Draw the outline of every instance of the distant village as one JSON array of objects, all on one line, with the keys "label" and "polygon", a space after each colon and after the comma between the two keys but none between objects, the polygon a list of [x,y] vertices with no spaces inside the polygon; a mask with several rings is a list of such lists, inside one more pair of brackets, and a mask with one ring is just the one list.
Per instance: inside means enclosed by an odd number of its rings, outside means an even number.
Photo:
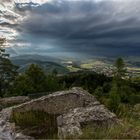
[{"label": "distant village", "polygon": [[[91,65],[90,67],[86,67],[85,65],[85,67],[81,67],[81,65],[79,65],[72,61],[66,61],[61,63],[68,68],[70,68],[71,72],[74,72],[86,70],[90,70],[95,72],[99,74],[103,74],[109,77],[112,77],[114,73],[115,69],[113,65],[104,63],[97,64],[95,61],[95,64]],[[135,76],[139,76],[140,74],[140,68],[130,67],[126,67],[126,77],[124,78],[130,78]]]}]

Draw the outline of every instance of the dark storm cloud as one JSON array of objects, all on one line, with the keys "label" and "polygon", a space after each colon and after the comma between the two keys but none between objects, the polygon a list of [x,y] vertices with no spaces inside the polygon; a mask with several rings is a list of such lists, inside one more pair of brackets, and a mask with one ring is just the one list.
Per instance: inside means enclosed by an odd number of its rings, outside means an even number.
[{"label": "dark storm cloud", "polygon": [[[90,34],[95,27],[96,26],[98,26],[97,29],[105,25],[99,22],[104,21],[108,18],[108,16],[105,11],[108,8],[110,12],[112,11],[110,7],[109,9],[110,2],[108,5],[104,2],[96,4],[94,1],[63,1],[60,3],[56,1],[54,2],[45,4],[31,12],[29,17],[27,19],[23,24],[23,25],[29,32],[34,34],[35,33],[45,34],[51,37],[66,37],[72,35],[80,35],[80,32],[84,32],[81,34],[84,35],[83,33],[90,32],[87,34]],[[97,24],[101,24],[102,25],[97,25]]]},{"label": "dark storm cloud", "polygon": [[140,39],[139,41],[140,31],[140,20],[138,12],[140,12],[138,4],[140,4],[140,2],[136,0],[137,1],[127,0],[129,1],[123,0],[126,2],[107,0],[98,2],[94,0],[83,1],[85,0],[75,1],[60,0],[58,1],[54,0],[54,1],[46,3],[30,11],[28,16],[21,25],[21,28],[25,28],[24,33],[28,34],[34,38],[38,38],[38,42],[41,38],[46,39],[53,39],[56,41],[53,45],[57,42],[57,45],[61,45],[61,48],[66,51],[75,51],[80,52],[82,51],[88,53],[92,53],[92,51],[105,51],[109,49],[115,50],[117,53],[121,52],[130,51],[134,52],[133,49],[139,50],[138,46],[140,45]]},{"label": "dark storm cloud", "polygon": [[[14,11],[20,16],[20,21],[16,22],[16,16],[14,17],[8,15],[4,18],[11,20],[9,21],[14,21],[14,24],[4,23],[0,23],[4,26],[14,29],[18,34],[17,38],[10,42],[16,42],[20,44],[19,40],[25,40],[21,42],[21,44],[26,43],[30,47],[26,48],[27,52],[31,52],[33,51],[37,52],[41,52],[41,50],[52,53],[53,52],[71,52],[84,53],[92,55],[140,55],[140,38],[139,40],[140,32],[140,0],[53,0],[45,3],[36,7],[32,7],[26,3],[26,8],[23,3],[23,5],[18,7],[19,8],[14,7]],[[13,1],[11,0],[2,1],[7,2]]]}]

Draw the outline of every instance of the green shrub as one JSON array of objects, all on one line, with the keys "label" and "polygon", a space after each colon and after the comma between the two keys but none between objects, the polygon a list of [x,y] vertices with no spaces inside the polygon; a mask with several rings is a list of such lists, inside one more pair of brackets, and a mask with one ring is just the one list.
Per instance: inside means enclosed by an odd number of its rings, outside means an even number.
[{"label": "green shrub", "polygon": [[103,88],[99,86],[98,86],[95,91],[94,94],[95,95],[98,97],[102,97],[103,95]]},{"label": "green shrub", "polygon": [[140,94],[133,94],[129,96],[128,99],[129,103],[133,105],[139,103],[140,103]]}]

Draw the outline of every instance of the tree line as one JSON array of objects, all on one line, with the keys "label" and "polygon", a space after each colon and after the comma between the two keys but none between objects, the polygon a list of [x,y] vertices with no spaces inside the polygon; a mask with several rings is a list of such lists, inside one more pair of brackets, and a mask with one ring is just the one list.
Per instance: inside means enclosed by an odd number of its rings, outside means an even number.
[{"label": "tree line", "polygon": [[56,77],[57,73],[55,69],[52,73],[53,74],[46,75],[44,72],[38,65],[34,64],[29,65],[26,71],[22,74],[17,71],[18,70],[18,66],[13,65],[9,58],[9,54],[6,53],[4,48],[6,41],[6,39],[4,38],[0,38],[0,95],[1,97],[8,96],[23,95],[27,95],[31,93],[54,91],[61,89],[61,85],[58,82]]}]

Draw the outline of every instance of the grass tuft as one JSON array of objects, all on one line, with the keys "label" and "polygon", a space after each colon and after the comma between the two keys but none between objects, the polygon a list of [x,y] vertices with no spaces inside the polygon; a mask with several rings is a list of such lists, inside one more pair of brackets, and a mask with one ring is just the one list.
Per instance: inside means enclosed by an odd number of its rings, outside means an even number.
[{"label": "grass tuft", "polygon": [[31,136],[38,139],[38,138],[41,139],[53,138],[57,138],[57,124],[56,119],[58,115],[50,114],[47,113],[42,111],[30,111],[26,112],[21,112],[23,113],[17,112],[13,112],[11,117],[10,120],[11,122],[15,122],[16,126],[19,126],[21,131],[23,132],[23,134]]}]

